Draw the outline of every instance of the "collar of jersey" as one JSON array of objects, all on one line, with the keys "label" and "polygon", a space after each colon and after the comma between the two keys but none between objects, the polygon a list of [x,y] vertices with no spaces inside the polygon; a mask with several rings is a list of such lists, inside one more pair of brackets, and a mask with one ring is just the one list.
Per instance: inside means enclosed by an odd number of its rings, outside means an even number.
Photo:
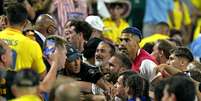
[{"label": "collar of jersey", "polygon": [[11,31],[22,34],[22,32],[20,30],[10,27],[6,28],[5,30]]}]

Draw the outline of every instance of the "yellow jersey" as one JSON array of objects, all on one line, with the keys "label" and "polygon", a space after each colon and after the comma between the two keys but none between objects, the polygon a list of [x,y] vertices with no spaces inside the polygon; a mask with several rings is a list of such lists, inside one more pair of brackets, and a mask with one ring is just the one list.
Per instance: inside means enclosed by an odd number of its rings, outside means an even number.
[{"label": "yellow jersey", "polygon": [[21,31],[13,28],[6,28],[6,29],[0,32],[0,39],[2,39],[11,47],[13,55],[13,61],[12,69],[16,71],[18,71],[22,69],[29,68],[33,69],[34,70],[38,73],[40,74],[46,71],[46,68],[42,58],[42,51],[39,45],[36,41],[34,41],[29,38],[24,36]]},{"label": "yellow jersey", "polygon": [[128,27],[129,27],[128,23],[122,19],[120,19],[120,24],[118,27],[114,21],[113,22],[111,18],[105,18],[107,19],[103,19],[104,25],[104,29],[103,36],[109,39],[115,43],[118,44],[120,43],[119,37],[120,37],[122,30]]},{"label": "yellow jersey", "polygon": [[140,44],[139,44],[141,48],[145,46],[144,45],[147,43],[150,43],[155,42],[160,39],[168,39],[169,37],[170,36],[166,35],[155,33],[157,34],[154,34],[150,36],[146,37],[141,40]]},{"label": "yellow jersey", "polygon": [[199,11],[201,11],[201,0],[191,0],[192,4],[197,8],[198,8]]},{"label": "yellow jersey", "polygon": [[[190,13],[188,8],[186,4],[182,2],[182,4],[179,3],[179,1],[177,0],[178,1],[174,1],[174,6],[173,13],[175,25],[174,29],[180,30],[182,25],[182,24],[186,25],[190,25],[191,23]],[[170,26],[170,28],[173,28],[172,24],[170,23],[170,19],[168,19],[168,22]],[[181,6],[182,5],[183,9],[184,14],[183,12],[182,14]],[[182,23],[182,18],[184,22]]]},{"label": "yellow jersey", "polygon": [[34,95],[26,95],[22,96],[18,98],[17,98],[9,101],[42,101],[38,96]]}]

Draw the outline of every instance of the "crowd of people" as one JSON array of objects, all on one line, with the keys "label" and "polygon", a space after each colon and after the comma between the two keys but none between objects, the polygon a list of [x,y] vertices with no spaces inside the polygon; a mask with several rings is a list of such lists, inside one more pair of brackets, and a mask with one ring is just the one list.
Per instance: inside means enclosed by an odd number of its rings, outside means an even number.
[{"label": "crowd of people", "polygon": [[0,101],[201,101],[201,50],[201,35],[201,0],[0,0],[0,19]]}]

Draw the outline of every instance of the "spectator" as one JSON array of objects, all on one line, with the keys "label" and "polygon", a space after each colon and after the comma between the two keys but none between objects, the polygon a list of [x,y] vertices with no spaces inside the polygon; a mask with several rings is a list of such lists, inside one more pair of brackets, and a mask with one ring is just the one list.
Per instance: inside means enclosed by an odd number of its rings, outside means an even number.
[{"label": "spectator", "polygon": [[109,72],[109,68],[108,65],[109,67],[108,61],[115,53],[115,49],[114,45],[106,41],[102,41],[102,43],[101,41],[97,47],[95,54],[95,65],[101,68],[101,70],[103,73],[107,73]]},{"label": "spectator", "polygon": [[54,0],[52,7],[51,13],[55,12],[58,14],[54,15],[57,17],[57,20],[59,24],[59,35],[65,35],[64,31],[62,30],[65,28],[65,24],[70,20],[75,19],[79,19],[84,20],[87,15],[87,2],[84,0]]},{"label": "spectator", "polygon": [[164,90],[163,93],[162,101],[194,101],[195,99],[196,94],[195,93],[195,87],[193,82],[189,79],[185,77],[175,76],[176,77],[169,78],[167,82]]},{"label": "spectator", "polygon": [[38,92],[37,94],[38,90],[37,92],[37,86],[39,86],[40,77],[39,76],[37,73],[30,69],[26,69],[19,71],[16,75],[14,81],[14,83],[12,85],[12,91],[16,98],[11,100],[12,101],[30,100],[33,101],[42,101],[38,95],[37,96]]},{"label": "spectator", "polygon": [[87,22],[83,21],[76,20],[72,20],[68,22],[67,22],[65,26],[65,35],[67,36],[65,36],[68,41],[80,52],[82,52],[84,49],[84,44],[87,43],[87,42],[90,38],[92,33],[92,29],[91,27]]},{"label": "spectator", "polygon": [[103,33],[104,37],[105,37],[113,41],[113,42],[118,44],[119,42],[118,38],[120,37],[121,33],[121,31],[125,28],[129,26],[127,22],[123,20],[123,16],[124,16],[130,12],[131,8],[130,2],[127,0],[105,0],[105,2],[108,7],[109,13],[110,11],[111,17],[109,18],[107,18],[103,20],[105,27],[105,32]]},{"label": "spectator", "polygon": [[132,71],[138,72],[142,75],[147,79],[150,80],[155,76],[155,72],[154,68],[156,67],[156,62],[154,58],[148,53],[144,50],[139,48],[139,43],[142,38],[142,35],[140,31],[135,27],[128,27],[122,31],[121,38],[120,36],[121,44],[119,46],[120,51],[121,51],[127,54],[131,60],[132,62],[133,60],[132,67]]},{"label": "spectator", "polygon": [[173,12],[173,0],[164,1],[158,0],[147,0],[145,9],[146,8],[145,12],[143,28],[143,36],[146,37],[154,33],[155,27],[156,29],[156,24],[160,22],[166,22],[167,24],[168,19],[168,15],[170,16],[170,20],[174,28],[174,25],[175,27]]},{"label": "spectator", "polygon": [[58,76],[54,83],[53,84],[50,90],[49,95],[48,101],[55,101],[55,97],[56,97],[55,93],[59,86],[63,84],[73,83],[76,81],[74,79],[62,76]]},{"label": "spectator", "polygon": [[147,81],[143,78],[140,76],[136,74],[134,75],[129,76],[127,80],[126,81],[125,89],[127,94],[128,94],[128,101],[136,101],[137,99],[141,101],[150,101],[150,99],[148,93],[149,89],[149,85],[148,81]]},{"label": "spectator", "polygon": [[17,4],[17,3],[20,4],[26,9],[27,13],[27,17],[29,17],[31,21],[32,20],[35,18],[35,11],[29,2],[29,0],[3,0],[4,4],[3,2],[4,11],[6,11],[6,10],[9,6]]},{"label": "spectator", "polygon": [[177,68],[182,71],[186,71],[187,69],[188,64],[193,61],[193,56],[191,52],[188,48],[180,47],[179,48],[173,49],[171,51],[171,56],[170,54],[169,59],[167,63],[167,64]]},{"label": "spectator", "polygon": [[100,79],[101,75],[100,71],[99,73],[99,68],[96,68],[88,65],[82,62],[81,61],[80,53],[76,51],[73,47],[68,46],[67,48],[67,52],[66,56],[68,57],[65,65],[65,68],[62,73],[63,75],[72,77],[76,79],[77,80],[81,81],[85,81],[93,83],[95,83]]},{"label": "spectator", "polygon": [[86,61],[84,58],[83,62],[90,65],[95,66],[95,55],[96,49],[101,41],[102,41],[102,39],[96,38],[91,38],[84,47],[83,55],[85,59],[86,57]]},{"label": "spectator", "polygon": [[114,94],[115,98],[114,96],[115,101],[117,100],[117,101],[121,100],[119,101],[125,101],[127,99],[127,95],[125,90],[126,84],[126,82],[129,76],[136,74],[135,73],[131,71],[126,71],[122,73],[121,73],[118,78],[117,81],[114,86],[115,87],[114,90],[115,91]]},{"label": "spectator", "polygon": [[128,71],[130,70],[132,66],[132,62],[131,61],[125,54],[121,53],[116,53],[108,60],[109,64],[109,68],[111,73],[115,73],[119,74],[123,72]]},{"label": "spectator", "polygon": [[152,55],[157,59],[155,60],[159,63],[158,64],[166,63],[168,61],[170,54],[170,50],[174,48],[175,48],[169,41],[165,40],[158,40],[155,45],[154,44]]},{"label": "spectator", "polygon": [[99,16],[90,16],[86,17],[85,21],[90,24],[93,29],[93,31],[91,37],[92,39],[94,37],[99,38],[103,38],[104,26],[103,22]]},{"label": "spectator", "polygon": [[[171,50],[170,53],[172,55],[170,55],[168,60],[166,64],[161,64],[157,66],[158,72],[162,73],[163,78],[164,77],[168,77],[171,76],[180,72],[183,72],[188,70],[188,66],[193,60],[193,56],[189,49],[184,47],[178,47],[176,48]],[[156,76],[160,76],[162,75],[158,75]]]},{"label": "spectator", "polygon": [[0,57],[1,55],[0,60],[1,58],[0,65],[0,81],[1,79],[0,86],[0,93],[1,91],[0,96],[1,96],[7,99],[8,100],[12,99],[13,97],[14,99],[14,96],[11,91],[11,86],[13,82],[16,72],[14,71],[8,70],[8,69],[12,64],[12,58],[11,54],[12,54],[10,47],[8,47],[8,45],[2,40],[0,40]]},{"label": "spectator", "polygon": [[166,79],[165,80],[161,80],[157,83],[154,85],[154,101],[162,101],[163,93],[164,90],[167,82]]},{"label": "spectator", "polygon": [[52,35],[58,34],[57,31],[58,27],[57,29],[57,25],[56,21],[51,15],[47,14],[41,14],[36,20],[35,25],[35,29],[34,31],[35,35],[34,35],[36,39],[36,40],[40,45],[42,49],[42,47],[44,42],[47,36]]},{"label": "spectator", "polygon": [[41,75],[43,78],[46,72],[46,69],[42,59],[42,52],[40,47],[38,43],[26,37],[22,34],[22,31],[25,25],[26,25],[27,15],[28,17],[26,9],[21,5],[19,4],[15,4],[17,5],[10,5],[7,10],[7,16],[10,24],[11,25],[4,30],[5,31],[0,32],[0,39],[2,39],[11,47],[13,51],[13,68],[11,69],[18,71],[25,68],[31,68]]},{"label": "spectator", "polygon": [[66,101],[68,99],[70,101],[80,101],[80,89],[78,85],[74,82],[72,82],[68,83],[62,84],[56,89],[55,94],[55,101]]},{"label": "spectator", "polygon": [[143,46],[147,43],[155,42],[160,39],[169,39],[169,35],[168,37],[169,33],[169,25],[168,24],[164,22],[161,22],[156,25],[155,33],[154,31],[153,35],[151,35],[142,39],[142,41],[140,43],[140,47],[145,47]]},{"label": "spectator", "polygon": [[5,15],[1,15],[0,18],[0,31],[4,30],[9,24],[8,19]]}]

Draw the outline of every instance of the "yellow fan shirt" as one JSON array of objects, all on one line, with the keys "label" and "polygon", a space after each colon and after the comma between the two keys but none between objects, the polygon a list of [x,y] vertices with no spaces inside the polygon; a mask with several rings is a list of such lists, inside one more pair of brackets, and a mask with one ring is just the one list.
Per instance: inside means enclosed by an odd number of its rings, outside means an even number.
[{"label": "yellow fan shirt", "polygon": [[13,58],[13,70],[19,71],[19,70],[27,68],[30,68],[34,70],[38,73],[40,74],[44,72],[45,72],[46,68],[42,58],[42,51],[39,45],[36,41],[34,41],[29,38],[24,36],[21,31],[13,28],[6,28],[6,29],[0,32],[0,39],[2,39],[12,48]]}]

